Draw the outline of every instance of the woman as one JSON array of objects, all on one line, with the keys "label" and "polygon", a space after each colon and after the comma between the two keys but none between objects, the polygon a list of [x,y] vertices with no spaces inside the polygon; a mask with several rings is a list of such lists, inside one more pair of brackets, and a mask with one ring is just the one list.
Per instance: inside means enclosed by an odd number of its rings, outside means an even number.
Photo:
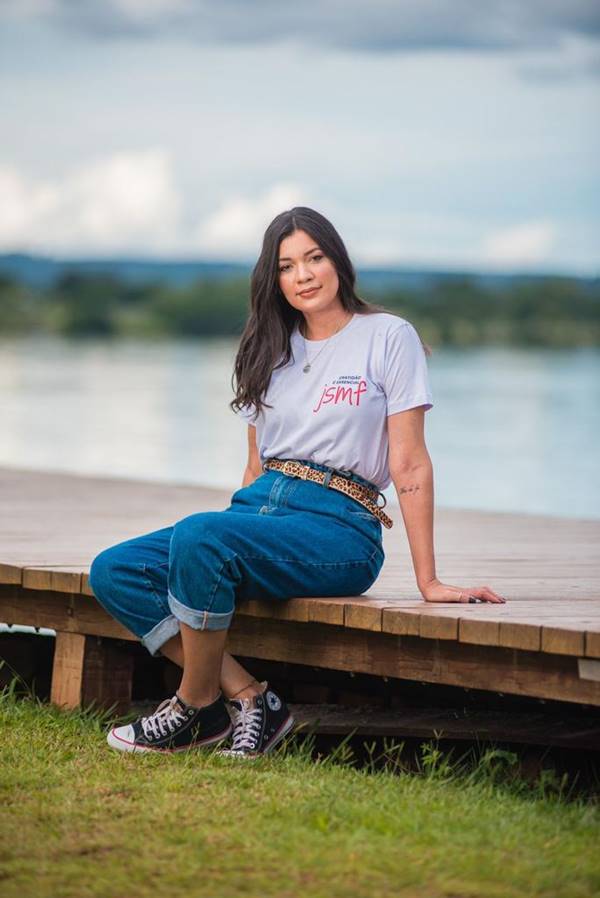
[{"label": "woman", "polygon": [[294,723],[284,701],[265,683],[258,683],[224,648],[237,598],[285,599],[294,596],[360,595],[374,583],[384,562],[381,525],[393,525],[376,500],[393,479],[399,498],[419,591],[427,602],[505,601],[487,586],[458,587],[442,583],[436,576],[433,545],[433,474],[423,435],[425,411],[432,407],[424,347],[411,323],[359,298],[354,290],[355,273],[342,240],[330,222],[315,210],[298,206],[277,216],[268,227],[251,282],[251,311],[235,359],[236,398],[229,404],[248,421],[248,461],[241,488],[234,492],[227,510],[193,514],[170,526],[101,551],[92,564],[90,581],[95,594],[107,611],[138,636],[152,655],[162,654],[184,669],[176,695],[161,703],[155,713],[109,732],[108,745],[121,751],[177,751],[220,743],[234,733],[230,754],[253,756],[272,750]]}]

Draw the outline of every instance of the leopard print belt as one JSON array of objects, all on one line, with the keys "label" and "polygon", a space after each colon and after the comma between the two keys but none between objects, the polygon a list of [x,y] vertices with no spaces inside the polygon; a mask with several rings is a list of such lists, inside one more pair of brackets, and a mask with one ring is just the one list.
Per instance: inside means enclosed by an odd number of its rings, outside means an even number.
[{"label": "leopard print belt", "polygon": [[[344,493],[357,501],[384,524],[389,530],[393,525],[393,520],[382,511],[387,503],[386,497],[382,493],[374,491],[356,481],[338,474],[331,474],[329,481],[325,484],[329,472],[321,471],[295,460],[286,460],[271,458],[266,461],[263,466],[263,470],[278,470],[289,476],[313,481]],[[383,495],[384,503],[381,507],[376,504],[379,495]]]}]

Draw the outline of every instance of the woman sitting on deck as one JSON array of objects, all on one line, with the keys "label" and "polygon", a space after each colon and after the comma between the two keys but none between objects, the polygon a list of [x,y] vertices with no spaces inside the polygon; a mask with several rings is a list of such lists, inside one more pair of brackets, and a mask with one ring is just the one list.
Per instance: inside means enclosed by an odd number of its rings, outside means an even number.
[{"label": "woman sitting on deck", "polygon": [[408,536],[418,589],[427,602],[505,601],[487,586],[457,587],[443,584],[436,576],[433,543],[433,471],[424,439],[424,412],[432,406],[425,351],[415,328],[407,320],[360,299],[354,291],[355,273],[342,240],[330,222],[313,209],[298,207],[277,216],[267,228],[251,282],[251,308],[235,360],[236,396],[230,406],[248,421],[248,461],[242,484],[225,510],[194,513],[169,527],[122,542],[101,552],[93,561],[89,581],[100,604],[139,638],[152,655],[163,654],[184,669],[176,694],[161,703],[155,713],[109,732],[108,745],[121,751],[177,751],[219,743],[234,733],[229,755],[254,756],[271,750],[290,731],[293,721],[284,701],[265,683],[258,683],[224,648],[236,600],[361,595],[376,581],[383,564],[382,525],[393,526],[377,498],[393,480]]}]

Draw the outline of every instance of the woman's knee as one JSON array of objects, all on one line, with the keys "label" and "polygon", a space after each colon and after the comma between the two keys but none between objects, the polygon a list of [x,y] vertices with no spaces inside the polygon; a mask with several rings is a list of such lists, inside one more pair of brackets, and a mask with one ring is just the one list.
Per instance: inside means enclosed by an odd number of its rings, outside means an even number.
[{"label": "woman's knee", "polygon": [[100,598],[108,593],[113,585],[117,568],[122,565],[122,553],[119,546],[113,546],[101,551],[93,560],[91,564],[88,580],[91,587],[96,597]]},{"label": "woman's knee", "polygon": [[185,554],[217,538],[221,512],[200,512],[188,516],[177,522],[174,526],[170,542],[170,548],[171,558]]}]

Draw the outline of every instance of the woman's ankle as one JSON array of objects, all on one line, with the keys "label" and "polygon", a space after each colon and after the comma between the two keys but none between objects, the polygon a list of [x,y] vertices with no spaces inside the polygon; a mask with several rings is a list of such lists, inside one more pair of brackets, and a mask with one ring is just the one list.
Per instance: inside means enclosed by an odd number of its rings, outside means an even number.
[{"label": "woman's ankle", "polygon": [[252,698],[255,696],[263,693],[266,687],[266,683],[253,680],[234,694],[226,696],[228,700],[241,700],[247,698]]},{"label": "woman's ankle", "polygon": [[182,690],[180,686],[176,691],[176,693],[181,700],[187,705],[197,708],[207,707],[216,701],[221,693],[218,690],[216,694],[214,692],[190,693],[186,690]]}]

